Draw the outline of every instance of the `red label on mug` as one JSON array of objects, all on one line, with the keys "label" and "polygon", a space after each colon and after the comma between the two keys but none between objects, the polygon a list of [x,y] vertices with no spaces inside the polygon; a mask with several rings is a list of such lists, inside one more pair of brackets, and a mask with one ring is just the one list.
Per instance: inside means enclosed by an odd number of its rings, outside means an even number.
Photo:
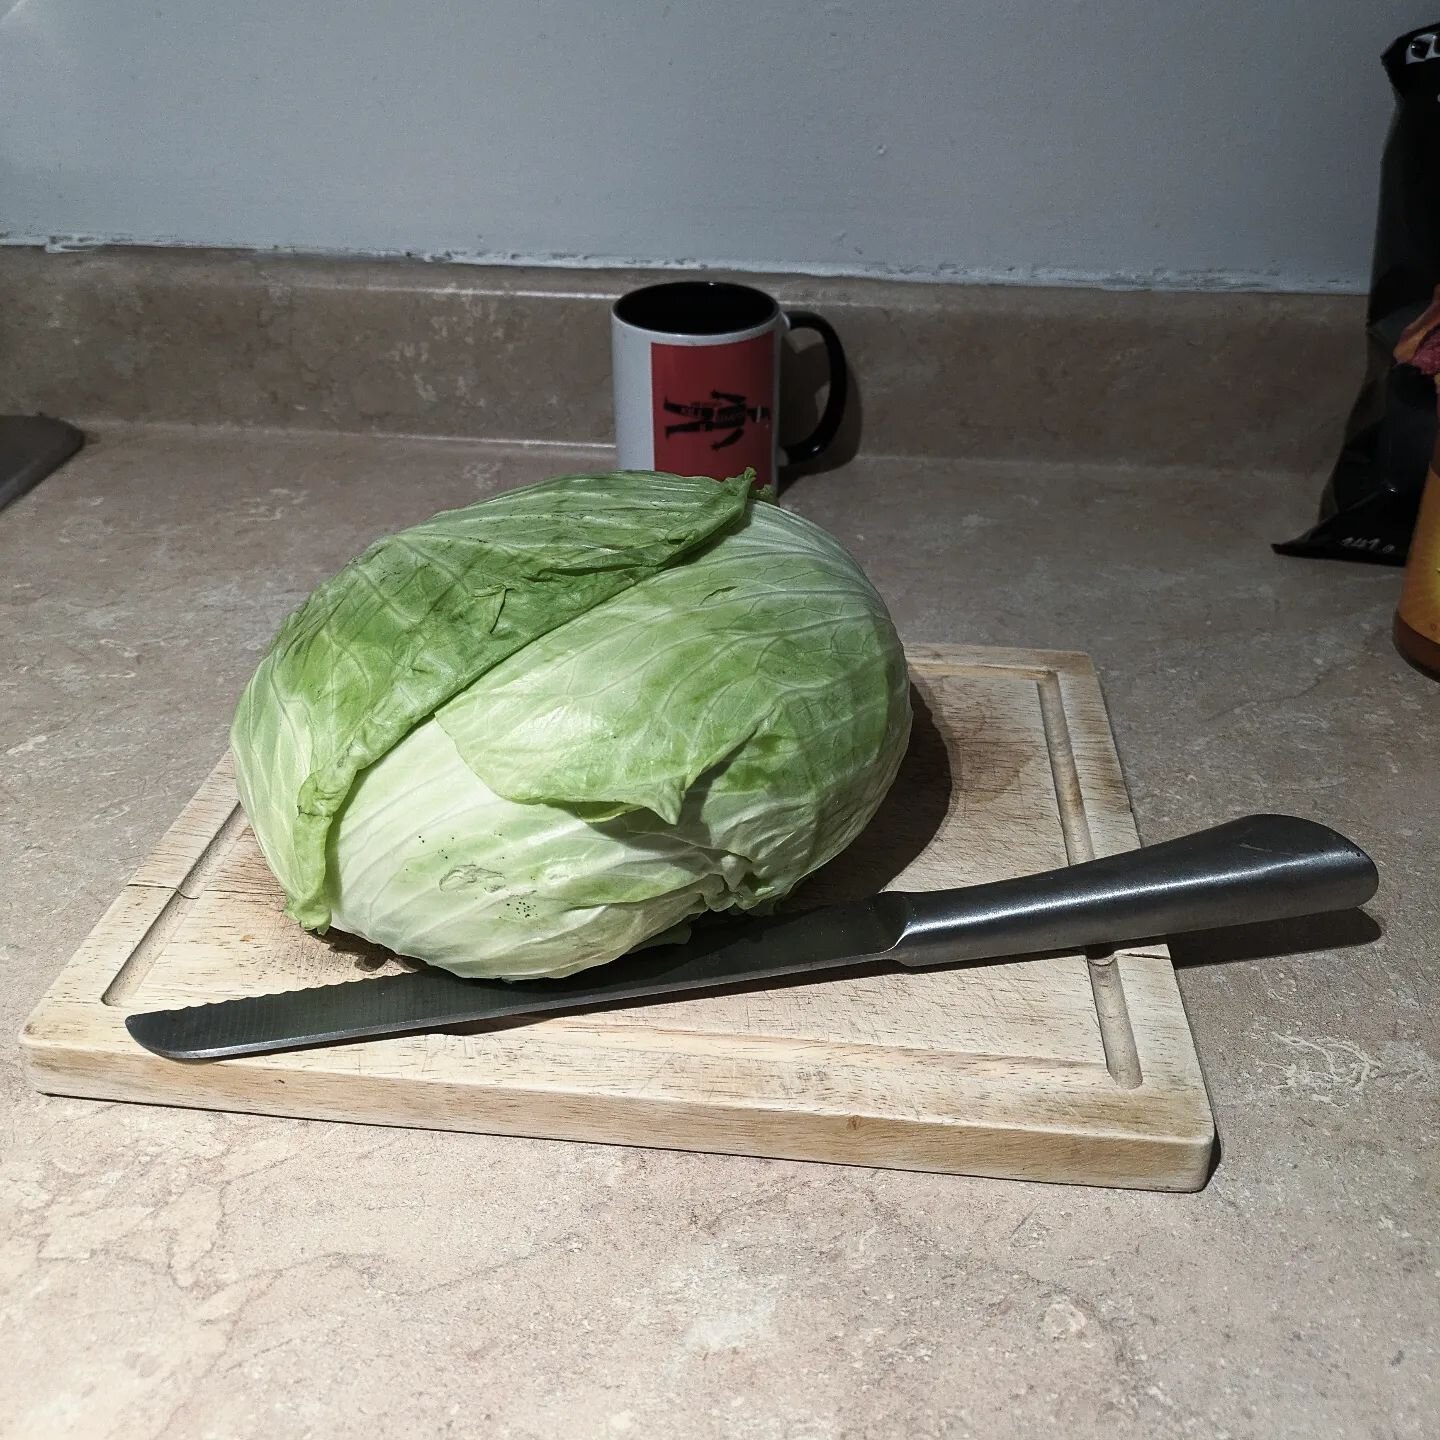
[{"label": "red label on mug", "polygon": [[659,471],[724,479],[753,467],[759,485],[774,485],[775,334],[769,331],[752,338],[725,344],[687,346],[658,343],[651,345],[654,468]]}]

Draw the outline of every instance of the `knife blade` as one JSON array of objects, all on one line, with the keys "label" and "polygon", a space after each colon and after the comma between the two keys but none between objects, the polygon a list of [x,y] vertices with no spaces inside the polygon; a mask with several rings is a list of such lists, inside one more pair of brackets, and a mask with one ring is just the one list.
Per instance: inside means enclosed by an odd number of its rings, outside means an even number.
[{"label": "knife blade", "polygon": [[464,978],[434,969],[127,1016],[126,1027],[138,1044],[168,1059],[221,1059],[700,994],[739,985],[826,977],[872,961],[924,968],[1118,945],[1147,938],[1353,908],[1371,899],[1379,882],[1374,862],[1351,841],[1317,822],[1281,815],[1254,815],[1159,844],[1024,877],[933,892],[884,892],[866,900],[704,929],[686,944],[657,947],[567,978],[512,981]]}]

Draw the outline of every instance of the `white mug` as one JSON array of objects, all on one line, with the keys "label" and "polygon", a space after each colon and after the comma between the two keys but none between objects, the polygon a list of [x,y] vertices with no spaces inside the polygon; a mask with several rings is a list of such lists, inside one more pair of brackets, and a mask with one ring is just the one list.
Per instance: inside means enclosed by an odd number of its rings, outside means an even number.
[{"label": "white mug", "polygon": [[781,336],[788,329],[815,329],[823,339],[829,366],[829,388],[824,410],[812,435],[783,449],[783,459],[792,465],[818,456],[834,439],[844,410],[847,388],[845,355],[838,337],[827,321],[810,311],[783,311],[771,296],[748,286],[724,282],[687,280],[649,286],[626,294],[612,307],[612,350],[618,467],[623,470],[653,470],[723,479],[754,468],[757,486],[774,486],[782,454],[778,440],[779,360]]}]

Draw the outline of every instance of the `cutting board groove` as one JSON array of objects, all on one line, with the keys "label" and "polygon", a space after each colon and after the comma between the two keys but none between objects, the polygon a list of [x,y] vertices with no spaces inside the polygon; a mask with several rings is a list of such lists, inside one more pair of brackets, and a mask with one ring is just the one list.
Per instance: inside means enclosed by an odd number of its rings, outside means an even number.
[{"label": "cutting board groove", "polygon": [[[1070,1182],[1180,1190],[1204,1184],[1213,1147],[1213,1120],[1167,952],[1160,946],[933,972],[871,975],[549,1020],[210,1064],[168,1063],[133,1044],[123,1026],[125,1013],[399,972],[404,962],[348,936],[312,937],[292,925],[238,804],[228,759],[221,763],[100,920],[25,1025],[21,1047],[31,1083],[51,1093],[364,1122],[624,1143]],[[817,904],[889,888],[928,889],[994,879],[1129,849],[1138,842],[1102,698],[1090,661],[1078,654],[917,645],[909,648],[918,722],[900,779],[869,831],[796,897]]]},{"label": "cutting board groove", "polygon": [[[1068,863],[1077,864],[1094,858],[1096,854],[1086,814],[1085,800],[1065,712],[1064,699],[1057,673],[1051,671],[1037,681],[1040,708],[1055,785],[1058,812]],[[1098,1020],[1107,1070],[1118,1085],[1133,1089],[1143,1083],[1143,1074],[1118,968],[1113,953],[1087,958],[1088,972]]]}]

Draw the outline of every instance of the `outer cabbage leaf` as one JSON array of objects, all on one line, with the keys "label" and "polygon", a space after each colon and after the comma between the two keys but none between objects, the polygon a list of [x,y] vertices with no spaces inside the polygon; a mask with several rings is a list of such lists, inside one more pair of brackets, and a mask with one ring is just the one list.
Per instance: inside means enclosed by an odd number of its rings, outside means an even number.
[{"label": "outer cabbage leaf", "polygon": [[495,794],[464,764],[446,732],[431,718],[362,775],[332,830],[330,844],[335,925],[467,976],[521,977],[566,974],[622,955],[702,909],[727,905],[727,882],[744,874],[744,860],[700,850],[644,811],[595,825],[563,807],[510,801]]},{"label": "outer cabbage leaf", "polygon": [[614,958],[642,940],[704,909],[747,908],[782,895],[859,834],[890,786],[909,737],[908,686],[903,653],[883,604],[855,563],[824,530],[763,501],[721,539],[543,635],[478,678],[363,776],[332,831],[337,924],[464,974],[560,974]]},{"label": "outer cabbage leaf", "polygon": [[286,621],[243,695],[231,730],[240,794],[262,849],[288,897],[287,913],[307,927],[324,930],[331,919],[327,885],[327,843],[331,826],[360,772],[382,758],[441,705],[537,638],[664,569],[740,519],[750,499],[751,475],[724,482],[664,475],[566,476],[443,514],[374,545],[313,593]]}]

